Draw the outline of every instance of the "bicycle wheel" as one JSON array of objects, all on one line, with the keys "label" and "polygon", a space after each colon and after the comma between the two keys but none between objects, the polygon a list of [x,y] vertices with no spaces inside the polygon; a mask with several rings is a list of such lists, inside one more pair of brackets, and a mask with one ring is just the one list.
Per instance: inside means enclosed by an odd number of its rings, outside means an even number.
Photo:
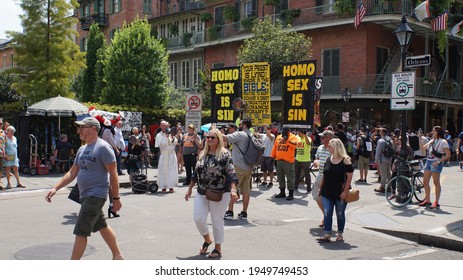
[{"label": "bicycle wheel", "polygon": [[394,207],[402,207],[408,204],[411,200],[413,196],[413,187],[410,182],[409,178],[404,176],[400,175],[391,179],[388,183],[386,187],[385,194],[386,199],[389,204]]},{"label": "bicycle wheel", "polygon": [[420,171],[415,173],[414,174],[412,181],[414,189],[414,195],[418,202],[422,203],[425,199],[425,192],[424,188],[423,179],[424,174]]}]

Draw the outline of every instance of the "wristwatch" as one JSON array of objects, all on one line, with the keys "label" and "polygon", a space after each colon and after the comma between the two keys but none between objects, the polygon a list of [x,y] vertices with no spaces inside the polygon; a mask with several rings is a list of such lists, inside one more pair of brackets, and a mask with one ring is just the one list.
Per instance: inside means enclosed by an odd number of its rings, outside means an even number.
[{"label": "wristwatch", "polygon": [[116,196],[118,197],[113,197],[113,200],[119,200],[120,198],[120,196]]}]

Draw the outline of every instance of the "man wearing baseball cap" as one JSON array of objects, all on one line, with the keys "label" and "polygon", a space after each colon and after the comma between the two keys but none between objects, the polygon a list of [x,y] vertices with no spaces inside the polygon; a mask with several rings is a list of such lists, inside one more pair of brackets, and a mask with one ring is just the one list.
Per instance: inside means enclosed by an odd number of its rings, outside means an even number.
[{"label": "man wearing baseball cap", "polygon": [[68,185],[76,178],[79,191],[81,207],[74,229],[75,239],[71,259],[81,259],[85,251],[88,237],[93,232],[99,232],[111,250],[113,259],[123,259],[123,255],[120,251],[116,241],[116,236],[113,230],[106,222],[102,209],[106,201],[108,194],[113,198],[113,207],[114,211],[118,211],[122,206],[119,195],[119,184],[116,163],[116,159],[112,147],[105,141],[98,137],[98,133],[100,129],[100,122],[91,116],[80,121],[75,122],[79,136],[86,144],[80,147],[76,154],[75,160],[71,168],[55,185],[48,193],[45,198],[49,203],[58,190]]},{"label": "man wearing baseball cap", "polygon": [[[315,163],[318,165],[319,173],[313,186],[312,195],[313,198],[316,202],[322,213],[324,213],[322,202],[321,198],[319,194],[321,181],[323,177],[324,166],[328,157],[332,156],[328,150],[329,142],[334,136],[333,131],[327,129],[318,134],[321,140],[321,144],[318,148],[315,155]],[[324,219],[322,221],[318,226],[323,227]]]}]

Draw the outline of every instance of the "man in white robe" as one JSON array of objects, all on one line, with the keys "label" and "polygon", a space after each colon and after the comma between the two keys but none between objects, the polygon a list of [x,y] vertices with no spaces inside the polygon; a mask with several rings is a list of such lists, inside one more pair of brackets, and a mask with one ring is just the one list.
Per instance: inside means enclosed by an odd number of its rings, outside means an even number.
[{"label": "man in white robe", "polygon": [[177,157],[175,152],[175,148],[178,141],[176,137],[170,133],[170,127],[169,123],[165,121],[161,121],[160,125],[161,131],[156,135],[155,142],[155,147],[160,149],[160,155],[158,165],[158,170],[157,181],[158,185],[162,190],[162,192],[166,192],[166,189],[169,188],[169,192],[174,192],[174,188],[178,183],[178,166]]}]

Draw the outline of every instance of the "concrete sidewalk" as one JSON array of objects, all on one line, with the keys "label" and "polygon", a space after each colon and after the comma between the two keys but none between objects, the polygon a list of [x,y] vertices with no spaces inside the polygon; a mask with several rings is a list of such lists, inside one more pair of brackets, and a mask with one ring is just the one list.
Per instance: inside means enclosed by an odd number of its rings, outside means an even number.
[{"label": "concrete sidewalk", "polygon": [[[428,207],[421,207],[415,202],[402,208],[393,208],[386,201],[384,195],[375,193],[373,189],[379,186],[379,183],[358,184],[352,183],[356,188],[360,189],[360,200],[347,206],[347,224],[350,229],[370,234],[386,234],[405,239],[424,245],[454,250],[463,252],[463,192],[461,185],[462,172],[456,164],[450,167],[445,167],[441,176],[442,188],[442,194],[440,202],[440,209],[432,210]],[[14,188],[10,190],[1,191],[0,196],[17,194],[23,192],[43,191],[50,188],[58,181],[62,174],[51,173],[46,175],[37,175],[33,176],[21,174],[21,182],[27,189]],[[119,176],[122,192],[131,192],[128,174]],[[157,169],[149,168],[147,173],[149,182],[156,180]],[[368,182],[376,182],[377,178],[373,171],[369,171]],[[179,188],[184,181],[186,176],[184,172],[179,175]],[[354,173],[354,181],[358,179],[358,169]],[[15,177],[11,177],[14,187],[16,184]],[[6,186],[6,179],[2,178],[3,186]],[[310,204],[313,205],[311,196],[309,195]],[[431,202],[434,198],[434,191],[431,196]],[[277,182],[273,188],[278,187]]]}]

